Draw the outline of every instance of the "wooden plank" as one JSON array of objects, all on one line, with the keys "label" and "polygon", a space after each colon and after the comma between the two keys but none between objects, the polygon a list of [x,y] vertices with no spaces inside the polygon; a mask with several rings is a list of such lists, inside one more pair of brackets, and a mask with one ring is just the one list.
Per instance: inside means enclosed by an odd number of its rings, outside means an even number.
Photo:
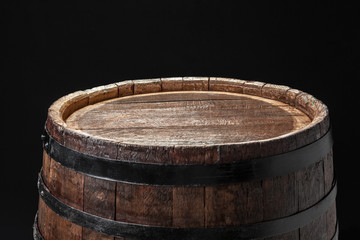
[{"label": "wooden plank", "polygon": [[[297,172],[298,195],[299,197],[298,204],[299,202],[299,211],[303,210],[312,206],[318,202],[324,195],[324,182],[323,161],[321,161],[303,170]],[[320,240],[325,239],[326,233],[326,215],[323,215],[304,227],[300,229],[300,240],[307,239],[318,239]]]},{"label": "wooden plank", "polygon": [[57,141],[60,143],[63,143],[63,132],[66,125],[59,112],[62,104],[62,102],[60,98],[59,100],[55,101],[48,110],[48,116],[46,122],[46,129],[51,136]]},{"label": "wooden plank", "polygon": [[[264,210],[264,221],[271,220],[284,217],[289,216],[298,212],[298,193],[296,185],[296,173],[286,175],[282,176],[263,180],[262,182]],[[268,238],[264,238],[263,240],[299,240],[299,232],[300,231],[296,230],[291,232]]]},{"label": "wooden plank", "polygon": [[58,215],[49,208],[47,206],[40,198],[39,203],[39,223],[40,231],[45,240],[69,240],[67,239],[82,240],[81,232],[82,228],[64,219]]},{"label": "wooden plank", "polygon": [[205,217],[205,227],[225,226],[229,226],[252,223],[261,221],[263,218],[263,198],[261,185],[260,181],[246,182],[238,184],[234,184],[223,186],[206,187],[206,191],[205,196],[206,196]]},{"label": "wooden plank", "polygon": [[83,210],[83,175],[79,173],[75,172],[64,167],[52,159],[50,165],[50,171],[49,182],[48,187],[51,193],[61,201],[70,206],[74,207],[78,209]]},{"label": "wooden plank", "polygon": [[[116,198],[115,215],[115,219],[116,221],[125,222],[127,221],[126,216],[126,200],[125,202],[126,196],[126,185],[128,184],[118,182],[116,185],[115,198]],[[113,240],[126,240],[128,239],[122,238],[116,238]]]},{"label": "wooden plank", "polygon": [[157,186],[137,185],[125,184],[125,193],[117,192],[117,204],[122,202],[125,206],[117,206],[115,210],[124,210],[123,214],[117,214],[121,220],[125,218],[127,222],[152,225],[159,226],[171,226],[172,222],[172,191],[171,187],[163,186]]},{"label": "wooden plank", "polygon": [[209,88],[209,83],[208,85],[209,79],[208,77],[184,77],[183,80],[183,90],[186,91],[207,91]]},{"label": "wooden plank", "polygon": [[286,94],[290,87],[281,85],[269,84],[268,83],[262,86],[261,93],[262,96],[267,98],[274,99],[284,102],[286,102]]},{"label": "wooden plank", "polygon": [[[330,151],[324,160],[324,171],[325,189],[325,193],[328,193],[331,189],[333,185],[334,177],[334,172],[333,155],[333,151]],[[329,239],[335,234],[336,230],[337,215],[336,212],[336,203],[334,203],[326,213],[326,220],[327,238]]]},{"label": "wooden plank", "polygon": [[331,239],[331,237],[335,235],[337,224],[337,217],[336,206],[336,202],[334,202],[330,208],[328,210],[325,215],[326,215],[326,233],[327,239]]},{"label": "wooden plank", "polygon": [[236,79],[211,77],[209,81],[209,90],[212,91],[232,92],[235,93],[243,93],[243,84],[247,81]]},{"label": "wooden plank", "polygon": [[[298,190],[296,173],[290,173],[286,175],[262,180],[264,219],[264,221],[285,217],[298,213]],[[289,136],[284,139],[275,139],[262,144],[260,148],[262,157],[269,156],[285,152],[291,151],[297,148],[296,142],[294,136]],[[268,238],[264,238],[263,240],[299,240],[299,230],[291,231],[291,232]],[[268,95],[268,98],[275,95],[284,93],[280,91],[280,93],[275,92]]]},{"label": "wooden plank", "polygon": [[40,232],[44,238],[44,239],[48,239],[51,240],[49,236],[51,233],[50,221],[48,211],[47,213],[48,209],[47,206],[41,198],[42,197],[39,197],[38,210],[37,214],[38,220],[38,227]]},{"label": "wooden plank", "polygon": [[[93,178],[88,176],[84,176],[84,211],[91,214],[101,217],[114,220],[115,218],[115,195],[116,183],[100,179]],[[101,234],[85,228],[83,228],[82,239],[90,240],[97,239],[108,240],[112,240],[115,238],[113,237]]]},{"label": "wooden plank", "polygon": [[243,93],[251,95],[261,96],[261,90],[265,83],[257,81],[246,81],[243,86]]},{"label": "wooden plank", "polygon": [[[62,166],[52,159],[50,165],[50,170],[49,183],[48,187],[51,193],[61,201],[68,205],[78,209],[83,210],[83,175],[75,172],[66,168]],[[49,230],[51,231],[50,235],[51,235],[50,239],[60,239],[58,240],[67,239],[82,239],[82,227],[67,221],[57,215],[50,210],[46,213],[50,215],[48,216],[53,227]]]},{"label": "wooden plank", "polygon": [[[48,187],[51,193],[61,201],[68,205],[78,209],[83,210],[83,192],[84,176],[61,165],[51,158],[50,163],[50,169],[48,179]],[[82,227],[69,222],[55,214],[51,210],[47,212],[51,228],[49,233],[50,239],[82,239]],[[64,136],[64,145],[72,148],[76,150],[83,150],[83,143],[80,136],[72,138],[67,130]]]},{"label": "wooden plank", "polygon": [[134,82],[134,94],[140,94],[156,92],[160,92],[161,90],[161,83],[160,79],[147,79],[143,80],[138,80]]},{"label": "wooden plank", "polygon": [[127,80],[129,81],[124,81],[116,83],[116,84],[118,87],[118,93],[119,97],[122,97],[132,95],[134,94],[134,82],[131,80]]},{"label": "wooden plank", "polygon": [[182,227],[186,228],[193,227],[204,227],[204,187],[174,187],[173,192],[173,227]]},{"label": "wooden plank", "polygon": [[62,118],[65,119],[69,117],[73,112],[88,105],[89,103],[89,99],[87,93],[84,91],[77,91],[66,96],[66,99],[62,104],[59,110],[59,114],[60,113]]},{"label": "wooden plank", "polygon": [[302,91],[295,89],[290,89],[286,91],[285,96],[286,94],[285,98],[286,100],[285,102],[291,106],[295,106],[295,101],[297,96],[302,93]]},{"label": "wooden plank", "polygon": [[[251,223],[258,221],[262,221],[263,217],[263,193],[261,183],[261,181],[253,181],[251,182],[244,182],[237,184],[210,186],[205,186],[205,227],[226,226],[232,226]],[[234,145],[228,145],[218,146],[217,152],[218,154],[217,158],[207,159],[206,164],[225,163],[249,159],[260,156],[260,151],[258,151],[260,144],[247,145],[245,144],[241,149]]]},{"label": "wooden plank", "polygon": [[[166,186],[136,185],[123,183],[118,182],[116,188],[116,220],[118,221],[159,226],[172,226],[172,187]],[[149,148],[148,151],[142,152],[143,151],[137,152],[135,146],[126,149],[119,147],[118,155],[117,158],[121,160],[135,161],[139,161],[139,157],[142,161],[155,163],[154,162],[159,161],[159,156],[165,156],[162,148]]]},{"label": "wooden plank", "polygon": [[51,158],[48,155],[45,150],[43,150],[43,154],[42,169],[42,177],[45,184],[47,186],[49,185],[49,181],[50,169]]},{"label": "wooden plank", "polygon": [[109,99],[115,98],[119,96],[119,92],[118,87],[116,84],[108,84],[110,85],[106,85],[92,88],[93,89],[85,90],[85,91],[87,94],[89,99],[87,100],[89,101],[88,104],[92,104]]},{"label": "wooden plank", "polygon": [[289,174],[277,177],[263,180],[262,182],[264,210],[264,219],[265,221],[288,216],[294,214],[298,211],[298,198],[296,186],[296,178],[295,174]]},{"label": "wooden plank", "polygon": [[324,173],[325,189],[325,193],[328,193],[331,189],[333,184],[334,178],[334,173],[333,154],[333,150],[331,150],[324,159]]},{"label": "wooden plank", "polygon": [[316,111],[315,102],[317,102],[317,98],[316,100],[312,95],[306,93],[302,93],[298,95],[297,95],[296,99],[295,104],[296,107],[309,115],[312,119],[315,117]]},{"label": "wooden plank", "polygon": [[[173,187],[173,191],[172,222],[173,220],[172,227],[204,227],[204,217],[205,219],[204,206],[205,202],[204,195],[205,187],[193,187],[189,186],[187,187]],[[187,148],[185,147],[174,147],[170,155],[173,164],[204,164],[208,158],[213,158],[212,151],[208,152],[207,149],[200,147]]]},{"label": "wooden plank", "polygon": [[[95,178],[87,176],[84,176],[84,211],[101,217],[110,219],[115,220],[115,214],[116,210],[115,205],[115,201],[116,182],[109,181]],[[118,149],[116,144],[112,142],[102,141],[103,144],[99,144],[99,140],[90,137],[87,138],[85,150],[87,154],[94,155],[101,157],[116,159]],[[113,240],[115,237],[108,236],[83,228],[83,239],[90,240],[100,239]]]},{"label": "wooden plank", "polygon": [[180,77],[175,77],[171,78],[161,78],[161,85],[162,91],[166,92],[169,91],[182,91],[183,89],[183,79]]},{"label": "wooden plank", "polygon": [[218,162],[225,163],[230,163],[238,161],[247,160],[255,158],[260,157],[261,152],[259,151],[260,147],[260,143],[258,142],[255,142],[251,143],[243,143],[240,147],[236,144],[222,145],[219,146],[219,153],[220,157]]},{"label": "wooden plank", "polygon": [[323,240],[327,240],[326,225],[326,215],[323,215],[316,219],[315,219],[310,223],[304,227],[300,229],[300,240],[315,239]]}]

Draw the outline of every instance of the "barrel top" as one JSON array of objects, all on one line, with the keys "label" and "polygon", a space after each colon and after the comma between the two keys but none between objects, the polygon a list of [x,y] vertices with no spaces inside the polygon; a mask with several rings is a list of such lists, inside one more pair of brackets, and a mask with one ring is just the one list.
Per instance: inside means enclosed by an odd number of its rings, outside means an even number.
[{"label": "barrel top", "polygon": [[[178,147],[196,149],[209,147],[211,154],[216,155],[226,152],[246,152],[246,158],[251,157],[255,154],[266,155],[277,154],[295,149],[315,141],[325,134],[329,128],[329,116],[327,108],[322,102],[309,94],[286,86],[270,84],[261,82],[226,78],[200,77],[179,77],[171,78],[136,80],[130,80],[72,93],[61,98],[52,104],[49,109],[46,127],[50,135],[60,143],[64,143],[68,139],[68,146],[83,151],[88,151],[84,146],[89,144],[89,139],[96,141],[97,149],[106,148],[110,145],[123,147],[121,151],[125,153],[124,148],[136,147],[136,152],[147,152],[151,148],[173,149]],[[219,146],[232,146],[221,150]],[[156,156],[161,153],[157,150]],[[129,152],[135,150],[131,148]]]},{"label": "barrel top", "polygon": [[307,115],[294,107],[279,101],[243,94],[222,92],[186,91],[177,91],[175,92],[163,92],[129,96],[103,101],[80,109],[71,114],[65,121],[69,129],[77,130],[94,138],[99,137],[120,143],[153,146],[165,146],[182,145],[180,146],[230,144],[267,139],[290,133],[303,128],[312,121]]}]

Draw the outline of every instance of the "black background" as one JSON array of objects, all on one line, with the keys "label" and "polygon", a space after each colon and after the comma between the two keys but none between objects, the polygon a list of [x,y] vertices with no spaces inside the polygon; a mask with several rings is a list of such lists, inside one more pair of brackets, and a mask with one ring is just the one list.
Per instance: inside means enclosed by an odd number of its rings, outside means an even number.
[{"label": "black background", "polygon": [[283,3],[248,1],[134,1],[121,1],[73,2],[69,4],[58,1],[11,1],[2,4],[1,10],[6,24],[1,30],[4,43],[4,69],[1,73],[1,121],[3,141],[1,145],[1,198],[2,202],[0,224],[2,237],[14,239],[31,239],[33,218],[37,209],[38,196],[36,186],[37,174],[41,166],[42,153],[40,137],[48,108],[52,102],[64,95],[75,91],[129,79],[180,76],[218,76],[260,81],[285,85],[305,91],[320,99],[329,107],[335,141],[335,165],[339,186],[337,209],[340,223],[340,239],[350,239],[351,234],[357,234],[356,228],[359,217],[359,164],[356,156],[358,119],[357,112],[358,100],[356,83],[358,79],[359,28],[356,24],[358,9],[344,1],[290,1]]}]

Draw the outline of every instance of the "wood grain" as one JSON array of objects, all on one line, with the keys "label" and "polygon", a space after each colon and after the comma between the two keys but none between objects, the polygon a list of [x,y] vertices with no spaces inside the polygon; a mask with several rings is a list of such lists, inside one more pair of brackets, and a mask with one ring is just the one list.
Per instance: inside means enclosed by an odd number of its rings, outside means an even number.
[{"label": "wood grain", "polygon": [[206,205],[205,209],[206,213],[206,227],[225,226],[232,226],[242,224],[248,224],[257,222],[263,220],[263,195],[260,181],[256,181],[254,182],[246,182],[239,184],[234,184],[223,186],[206,187]]},{"label": "wood grain", "polygon": [[243,85],[244,85],[246,81],[237,79],[225,78],[210,78],[209,85],[209,90],[214,91],[228,92],[239,93],[243,93]]},{"label": "wood grain", "polygon": [[183,79],[180,77],[175,77],[173,78],[161,78],[161,87],[163,92],[174,91],[182,91],[183,89]]},{"label": "wood grain", "polygon": [[[323,161],[321,161],[303,170],[298,171],[297,174],[299,205],[299,211],[303,210],[315,204],[319,201],[324,197],[324,180]],[[318,240],[326,239],[324,235],[326,230],[326,216],[324,215],[317,219],[316,219],[306,226],[300,229],[300,239],[320,239]]]},{"label": "wood grain", "polygon": [[[88,176],[84,176],[84,211],[91,214],[99,216],[105,218],[115,220],[115,193],[116,183],[100,179],[93,178]],[[85,228],[83,228],[82,237],[84,239],[94,240],[98,239],[105,240],[113,240],[114,237],[109,236],[98,233]]]},{"label": "wood grain", "polygon": [[[205,216],[204,209],[205,202],[204,195],[205,187],[200,186],[196,187],[189,186],[185,187],[173,187],[172,194],[173,194],[172,213],[172,226],[175,227],[204,227],[204,220]],[[173,149],[172,154],[173,158],[172,163],[175,164],[183,163],[184,164],[204,164],[207,158],[210,157],[206,153],[203,148],[194,148],[190,149],[182,147],[178,147]]]},{"label": "wood grain", "polygon": [[117,185],[116,205],[116,220],[134,223],[151,225],[162,226],[171,226],[172,222],[172,187],[160,186],[135,185],[119,183]]},{"label": "wood grain", "polygon": [[[51,193],[66,204],[75,208],[83,210],[83,175],[67,169],[59,164],[57,162],[50,158],[50,171],[47,182],[48,182],[48,187]],[[44,234],[49,236],[49,239],[82,239],[82,227],[75,224],[71,223],[60,217],[51,210],[46,207],[45,212],[47,221],[50,225],[44,229],[46,230],[41,229],[42,233],[48,231],[48,232]]]},{"label": "wood grain", "polygon": [[183,90],[186,91],[207,91],[209,88],[209,78],[207,77],[184,77],[183,80]]},{"label": "wood grain", "polygon": [[90,89],[85,91],[87,93],[88,101],[89,101],[88,104],[92,104],[109,99],[115,98],[119,96],[119,94],[118,85],[114,84],[108,84],[110,85],[101,86]]},{"label": "wood grain", "polygon": [[[157,79],[131,80],[71,93],[54,102],[49,109],[46,127],[52,137],[69,148],[91,155],[135,162],[177,164],[213,164],[240,161],[288,152],[308,144],[318,139],[328,131],[330,124],[328,109],[321,101],[306,93],[289,87],[261,82],[215,77],[178,77]],[[334,175],[333,156],[332,151],[321,161],[307,168],[282,176],[256,181],[225,185],[200,187],[135,185],[127,183],[117,183],[91,177],[66,169],[48,156],[44,150],[42,176],[51,193],[69,205],[89,213],[118,221],[159,226],[195,227],[235,226],[285,217],[310,207],[331,190]],[[50,210],[40,198],[39,203],[39,228],[46,240],[89,239],[122,239],[100,234],[66,221]],[[336,221],[336,207],[335,203],[326,213],[301,229],[262,240],[330,240],[335,233]]]},{"label": "wood grain", "polygon": [[135,82],[134,83],[134,94],[139,94],[155,92],[160,92],[161,90],[161,83],[160,79],[145,79],[143,80],[138,80]]},{"label": "wood grain", "polygon": [[78,130],[92,136],[99,136],[106,139],[127,144],[161,146],[183,145],[187,146],[200,145],[228,144],[272,138],[298,130],[310,123],[309,117],[295,108],[281,102],[240,94],[213,92],[173,92],[134,96],[106,101],[102,103],[85,107],[71,115],[66,122],[68,128]]}]

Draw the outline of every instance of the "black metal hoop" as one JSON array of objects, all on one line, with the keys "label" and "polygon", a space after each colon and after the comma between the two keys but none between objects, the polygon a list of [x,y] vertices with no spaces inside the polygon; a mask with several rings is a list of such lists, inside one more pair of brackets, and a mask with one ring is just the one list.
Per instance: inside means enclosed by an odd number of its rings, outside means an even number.
[{"label": "black metal hoop", "polygon": [[300,170],[322,160],[330,151],[333,144],[332,135],[330,130],[318,140],[305,146],[289,152],[272,156],[225,164],[210,164],[184,165],[139,163],[131,162],[93,156],[66,147],[55,140],[46,131],[42,137],[43,141],[43,146],[49,156],[62,165],[75,171],[94,177],[108,180],[135,184],[152,185],[185,186],[202,186],[226,184],[237,183],[245,181],[259,180],[283,175]]},{"label": "black metal hoop", "polygon": [[38,187],[40,195],[45,204],[57,214],[67,220],[78,225],[100,233],[116,237],[120,237],[134,239],[148,240],[153,239],[166,240],[171,236],[172,240],[190,239],[195,240],[207,239],[211,240],[226,239],[232,239],[247,240],[274,236],[293,231],[306,225],[315,219],[323,215],[331,206],[335,200],[337,191],[337,186],[335,180],[331,190],[318,202],[314,205],[304,210],[289,216],[283,218],[251,224],[227,227],[197,228],[182,228],[164,227],[136,224],[124,222],[120,222],[96,216],[72,207],[64,203],[51,194],[45,185],[39,173]]}]

